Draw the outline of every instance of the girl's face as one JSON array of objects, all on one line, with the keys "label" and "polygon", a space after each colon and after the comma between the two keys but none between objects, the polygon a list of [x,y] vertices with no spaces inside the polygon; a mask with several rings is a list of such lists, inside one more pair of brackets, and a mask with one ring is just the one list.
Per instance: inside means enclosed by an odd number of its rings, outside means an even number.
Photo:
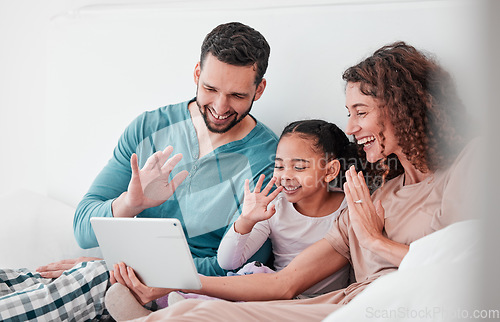
[{"label": "girl's face", "polygon": [[338,172],[333,176],[328,174],[327,164],[324,154],[314,150],[313,146],[314,142],[310,139],[303,138],[298,134],[292,133],[286,135],[280,139],[276,152],[274,176],[277,178],[276,185],[283,186],[283,192],[289,202],[295,203],[309,197],[314,196],[318,197],[319,193],[328,193],[325,178],[329,181],[333,180]]},{"label": "girl's face", "polygon": [[[371,96],[363,94],[360,90],[360,83],[348,83],[346,89],[346,105],[349,117],[346,129],[346,134],[354,136],[358,144],[363,146],[367,159],[370,163],[374,163],[383,158],[393,153],[400,154],[401,149],[399,148],[392,124],[387,116],[383,114],[376,99]],[[382,149],[381,141],[386,146]],[[383,142],[380,133],[384,135]]]}]

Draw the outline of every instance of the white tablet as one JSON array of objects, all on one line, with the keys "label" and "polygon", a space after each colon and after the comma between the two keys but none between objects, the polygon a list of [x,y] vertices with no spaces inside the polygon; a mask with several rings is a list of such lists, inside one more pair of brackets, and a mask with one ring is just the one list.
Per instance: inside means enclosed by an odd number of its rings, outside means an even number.
[{"label": "white tablet", "polygon": [[183,289],[201,289],[201,283],[188,246],[181,224],[178,219],[152,218],[128,218],[94,217],[91,222],[106,264],[109,270],[113,270],[113,265],[117,263],[122,262],[133,268],[136,274],[145,285],[152,287]]}]

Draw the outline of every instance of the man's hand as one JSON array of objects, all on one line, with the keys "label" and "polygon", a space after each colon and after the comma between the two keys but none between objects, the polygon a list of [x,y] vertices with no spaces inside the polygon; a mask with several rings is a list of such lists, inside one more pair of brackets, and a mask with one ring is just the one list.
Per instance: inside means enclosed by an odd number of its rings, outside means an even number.
[{"label": "man's hand", "polygon": [[113,217],[133,217],[146,209],[159,206],[171,197],[177,188],[187,176],[188,172],[184,170],[180,172],[169,182],[169,174],[182,158],[182,154],[177,154],[170,158],[169,157],[174,147],[168,146],[165,150],[157,152],[150,156],[141,170],[139,170],[137,154],[133,154],[130,161],[131,163],[132,175],[127,191],[114,201],[112,205]]},{"label": "man's hand", "polygon": [[103,259],[92,257],[78,257],[80,258],[63,260],[56,262],[37,268],[36,271],[39,272],[42,277],[47,278],[57,278],[62,275],[63,272],[73,267],[77,264],[84,262],[99,260]]}]

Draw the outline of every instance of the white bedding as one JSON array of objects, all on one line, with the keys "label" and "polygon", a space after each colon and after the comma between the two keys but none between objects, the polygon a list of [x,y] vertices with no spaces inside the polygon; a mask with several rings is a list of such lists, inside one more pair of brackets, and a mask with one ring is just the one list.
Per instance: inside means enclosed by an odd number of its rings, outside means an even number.
[{"label": "white bedding", "polygon": [[326,318],[327,322],[342,321],[449,321],[464,319],[478,313],[473,310],[480,307],[478,294],[480,253],[480,239],[481,223],[477,221],[466,221],[456,223],[416,241],[410,245],[410,250],[401,263],[399,270],[379,278],[348,304],[339,309]]},{"label": "white bedding", "polygon": [[100,257],[99,249],[84,250],[79,247],[74,238],[72,224],[75,209],[58,201],[27,190],[19,190],[0,197],[0,222],[1,226],[0,239],[0,268],[24,268],[34,269],[38,267],[58,260],[83,256],[91,256]]}]

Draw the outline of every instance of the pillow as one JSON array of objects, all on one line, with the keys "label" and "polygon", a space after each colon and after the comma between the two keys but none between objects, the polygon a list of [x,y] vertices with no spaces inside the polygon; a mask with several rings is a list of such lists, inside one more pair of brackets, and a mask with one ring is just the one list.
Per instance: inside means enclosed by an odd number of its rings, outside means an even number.
[{"label": "pillow", "polygon": [[410,250],[403,260],[398,271],[382,276],[372,283],[349,303],[329,315],[325,320],[329,322],[338,321],[349,321],[372,320],[394,321],[419,320],[446,321],[462,319],[471,316],[476,308],[480,307],[478,292],[479,279],[478,274],[480,259],[480,225],[479,221],[466,221],[456,223],[416,241],[410,245]]},{"label": "pillow", "polygon": [[480,220],[468,220],[455,223],[415,241],[410,244],[410,249],[408,253],[403,259],[399,267],[400,271],[405,269],[422,267],[430,264],[437,263],[460,261],[463,259],[472,258],[478,259],[480,246],[480,236],[482,228]]},{"label": "pillow", "polygon": [[63,259],[74,258],[81,256],[101,257],[99,248],[84,250],[79,247],[74,237],[72,224],[75,209],[54,199],[26,190],[18,190],[0,197],[0,221],[2,229],[0,236],[0,268],[27,268],[33,270],[40,266]]}]

